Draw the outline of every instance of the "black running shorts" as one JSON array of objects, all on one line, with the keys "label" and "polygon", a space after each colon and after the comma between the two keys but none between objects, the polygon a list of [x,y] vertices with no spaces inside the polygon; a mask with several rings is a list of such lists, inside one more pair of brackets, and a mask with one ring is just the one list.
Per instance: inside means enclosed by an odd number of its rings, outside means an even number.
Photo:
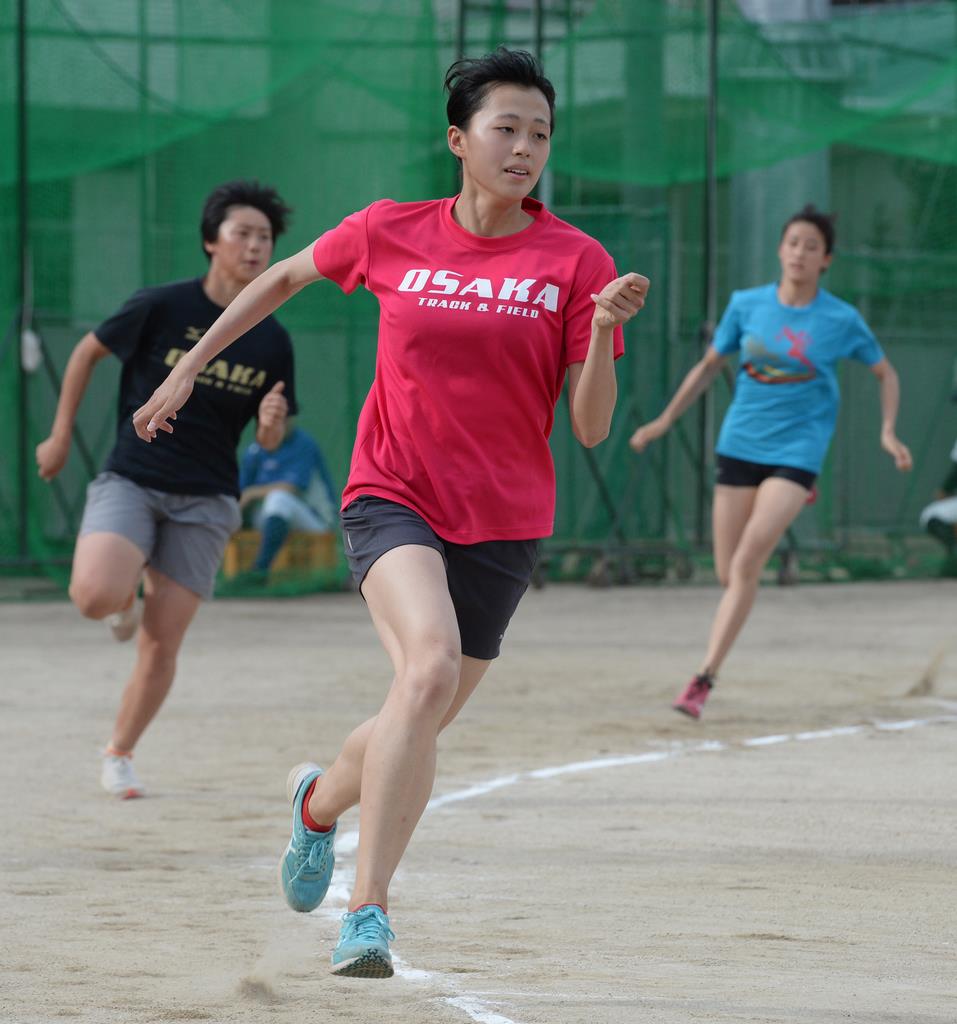
[{"label": "black running shorts", "polygon": [[718,454],[716,470],[716,484],[735,487],[757,487],[765,480],[771,478],[783,478],[798,484],[809,491],[815,486],[816,474],[807,470],[783,465],[772,465],[752,462]]},{"label": "black running shorts", "polygon": [[539,551],[539,540],[498,540],[466,545],[452,543],[439,537],[419,514],[406,506],[379,497],[359,496],[340,513],[345,550],[353,577],[360,589],[367,573],[376,560],[391,549],[406,545],[422,545],[433,548],[441,554],[446,566],[448,584],[460,631],[462,655],[489,661],[498,656],[507,626],[529,584]]}]

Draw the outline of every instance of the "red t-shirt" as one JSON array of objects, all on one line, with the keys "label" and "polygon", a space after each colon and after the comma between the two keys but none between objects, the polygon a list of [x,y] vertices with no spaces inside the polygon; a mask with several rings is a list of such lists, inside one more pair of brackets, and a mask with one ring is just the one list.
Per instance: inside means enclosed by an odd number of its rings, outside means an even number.
[{"label": "red t-shirt", "polygon": [[[539,202],[526,198],[522,207],[536,219],[528,228],[506,237],[486,238],[465,231],[451,216],[454,198],[403,204],[384,199],[352,215],[317,240],[312,253],[318,272],[350,293],[361,283],[380,300],[380,322],[375,378],[361,413],[343,507],[362,494],[393,500],[418,512],[441,538],[464,545],[490,540],[539,538],[551,534],[554,522],[555,476],[548,440],[567,367],[586,358],[595,303],[590,298],[617,275],[611,258],[598,242],[548,212]],[[615,357],[624,351],[620,327],[615,334]]]}]

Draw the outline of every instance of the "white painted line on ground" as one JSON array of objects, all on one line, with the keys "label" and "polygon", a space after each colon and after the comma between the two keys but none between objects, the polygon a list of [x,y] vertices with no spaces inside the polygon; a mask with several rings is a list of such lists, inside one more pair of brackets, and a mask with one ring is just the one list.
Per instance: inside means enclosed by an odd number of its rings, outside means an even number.
[{"label": "white painted line on ground", "polygon": [[511,1019],[500,1014],[487,1009],[486,1004],[477,999],[465,996],[467,997],[452,997],[445,1000],[448,1004],[463,1010],[470,1017],[479,1024],[516,1024]]},{"label": "white painted line on ground", "polygon": [[358,830],[354,830],[337,836],[335,840],[335,848],[337,855],[346,855],[356,852],[358,844]]},{"label": "white painted line on ground", "polygon": [[715,740],[707,740],[689,747],[678,744],[683,749],[688,753],[709,752],[723,750],[727,748],[727,744],[721,741]]},{"label": "white painted line on ground", "polygon": [[434,809],[452,803],[474,798],[503,787],[515,784],[520,778],[520,774],[512,774],[491,781],[487,783],[480,784],[430,800],[427,809]]},{"label": "white painted line on ground", "polygon": [[397,975],[408,981],[419,983],[424,982],[431,982],[434,976],[428,972],[416,969],[411,967],[400,957],[393,953],[393,963]]},{"label": "white painted line on ground", "polygon": [[[448,793],[429,801],[425,811],[435,810],[466,800],[477,798],[500,789],[524,782],[545,780],[568,774],[604,769],[663,762],[692,754],[761,747],[796,741],[809,741],[864,734],[870,730],[896,732],[929,725],[957,722],[957,715],[942,715],[933,717],[886,722],[877,720],[866,724],[748,738],[738,741],[705,740],[694,743],[675,743],[668,750],[632,755],[611,756],[587,761],[573,762],[565,765],[514,773]],[[337,855],[337,878],[321,908],[322,917],[337,919],[346,907],[354,878],[354,867],[340,864],[339,859],[356,851],[358,844],[358,830],[337,836],[335,847]],[[446,1003],[464,1012],[477,1024],[517,1024],[517,1022],[491,1009],[491,1002],[474,994],[442,997]],[[441,982],[454,989],[457,981],[447,975],[413,968],[394,953],[396,975],[412,983]],[[947,705],[951,702],[936,701]]]},{"label": "white painted line on ground", "polygon": [[754,747],[767,746],[791,741],[794,737],[790,734],[778,734],[776,735],[771,735],[746,739],[741,741],[743,746],[748,747]]},{"label": "white painted line on ground", "polygon": [[873,724],[876,729],[884,731],[904,731],[927,724],[927,720],[921,719],[911,719],[892,722],[883,722],[875,720]]},{"label": "white painted line on ground", "polygon": [[530,771],[525,774],[527,778],[538,779],[552,778],[560,775],[595,770],[596,768],[617,767],[648,763],[669,759],[675,755],[671,750],[663,752],[652,752],[639,755],[628,755],[604,758],[587,761],[571,763],[566,765]]},{"label": "white painted line on ground", "polygon": [[807,741],[841,736],[854,735],[863,732],[866,727],[861,725],[839,727],[830,729],[801,732],[794,734],[794,738],[799,741]]}]

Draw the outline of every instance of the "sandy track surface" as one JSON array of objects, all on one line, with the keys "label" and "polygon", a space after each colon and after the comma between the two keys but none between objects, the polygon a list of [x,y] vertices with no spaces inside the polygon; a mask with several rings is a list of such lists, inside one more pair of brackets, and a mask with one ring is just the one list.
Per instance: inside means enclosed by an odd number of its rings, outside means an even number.
[{"label": "sandy track surface", "polygon": [[695,666],[718,591],[708,587],[594,590],[558,585],[527,597],[510,630],[503,657],[441,743],[436,805],[422,821],[392,891],[400,974],[387,983],[333,979],[325,970],[352,872],[355,814],[342,821],[338,874],[327,905],[310,915],[293,915],[276,895],[275,864],[289,833],[283,790],[288,766],[307,757],[327,762],[350,727],[377,709],[389,672],[360,600],[348,594],[281,602],[216,602],[202,610],[187,640],[173,694],[136,755],[150,799],[116,802],[98,789],[98,756],[133,655],[64,604],[0,605],[2,829],[0,836],[0,1021],[22,1023],[71,1021],[137,1024],[186,1021],[549,1024],[713,1023],[718,1024],[954,1024],[957,1009],[957,650],[945,657],[931,692],[906,696],[941,645],[957,634],[953,584],[902,583],[766,589],[700,724],[677,716],[667,705]]}]

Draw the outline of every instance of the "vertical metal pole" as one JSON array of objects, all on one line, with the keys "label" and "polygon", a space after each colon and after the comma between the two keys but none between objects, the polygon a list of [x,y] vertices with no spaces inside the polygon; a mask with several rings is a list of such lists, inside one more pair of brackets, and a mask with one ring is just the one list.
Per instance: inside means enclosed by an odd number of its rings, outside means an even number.
[{"label": "vertical metal pole", "polygon": [[27,299],[30,293],[29,268],[28,208],[29,190],[28,176],[27,71],[27,0],[17,0],[17,163],[18,193],[18,234],[20,306],[18,342],[14,349],[18,367],[18,499],[19,523],[19,555],[26,559],[29,554],[28,519],[29,513],[29,498],[28,425],[29,415],[27,391],[27,375],[22,356],[22,339],[31,322]]},{"label": "vertical metal pole", "polygon": [[[575,25],[574,19],[573,0],[566,0],[565,15],[565,92],[566,98],[565,107],[569,112],[569,125],[563,125],[560,130],[568,132],[570,150],[574,150],[579,136],[576,130],[577,118],[570,113],[576,109],[575,48],[573,33]],[[583,184],[581,174],[576,174],[571,178],[568,203],[573,206],[582,206]]]},{"label": "vertical metal pole", "polygon": [[[700,341],[702,350],[710,342],[716,319],[717,285],[717,179],[716,175],[718,60],[718,0],[708,0],[707,28],[708,44],[708,97],[706,127],[706,153],[703,240],[704,260],[703,299],[704,320],[702,325]],[[695,527],[696,543],[704,546],[706,535],[706,514],[710,457],[712,402],[710,392],[705,392],[700,403],[698,417],[699,453],[697,472],[696,522]]]},{"label": "vertical metal pole", "polygon": [[[544,63],[543,51],[544,47],[544,13],[543,0],[535,0],[533,12],[533,24],[535,55],[540,62]],[[554,194],[554,179],[550,168],[546,164],[536,190],[537,197],[548,209],[552,206]]]},{"label": "vertical metal pole", "polygon": [[[457,59],[464,59],[467,42],[467,28],[468,0],[459,0],[458,5],[457,36],[456,43]],[[448,158],[452,169],[450,194],[455,195],[461,192],[462,184],[462,175],[458,161],[453,158]]]},{"label": "vertical metal pole", "polygon": [[709,70],[706,156],[706,253],[707,261],[704,301],[706,320],[713,327],[716,321],[717,303],[717,145],[717,126],[718,60],[718,14],[719,0],[709,0],[708,39],[708,52]]},{"label": "vertical metal pole", "polygon": [[[151,146],[145,144],[139,159],[138,175],[140,251],[141,266],[140,271],[140,282],[145,283],[152,280],[150,225],[151,193],[150,186],[150,164],[153,158]],[[138,11],[138,69],[140,85],[138,110],[140,129],[144,134],[150,116],[148,95],[149,81],[149,59],[148,24],[146,10],[147,0],[139,0]]]},{"label": "vertical metal pole", "polygon": [[466,40],[467,0],[459,0],[458,9],[457,34],[457,55],[460,59],[465,56]]}]

